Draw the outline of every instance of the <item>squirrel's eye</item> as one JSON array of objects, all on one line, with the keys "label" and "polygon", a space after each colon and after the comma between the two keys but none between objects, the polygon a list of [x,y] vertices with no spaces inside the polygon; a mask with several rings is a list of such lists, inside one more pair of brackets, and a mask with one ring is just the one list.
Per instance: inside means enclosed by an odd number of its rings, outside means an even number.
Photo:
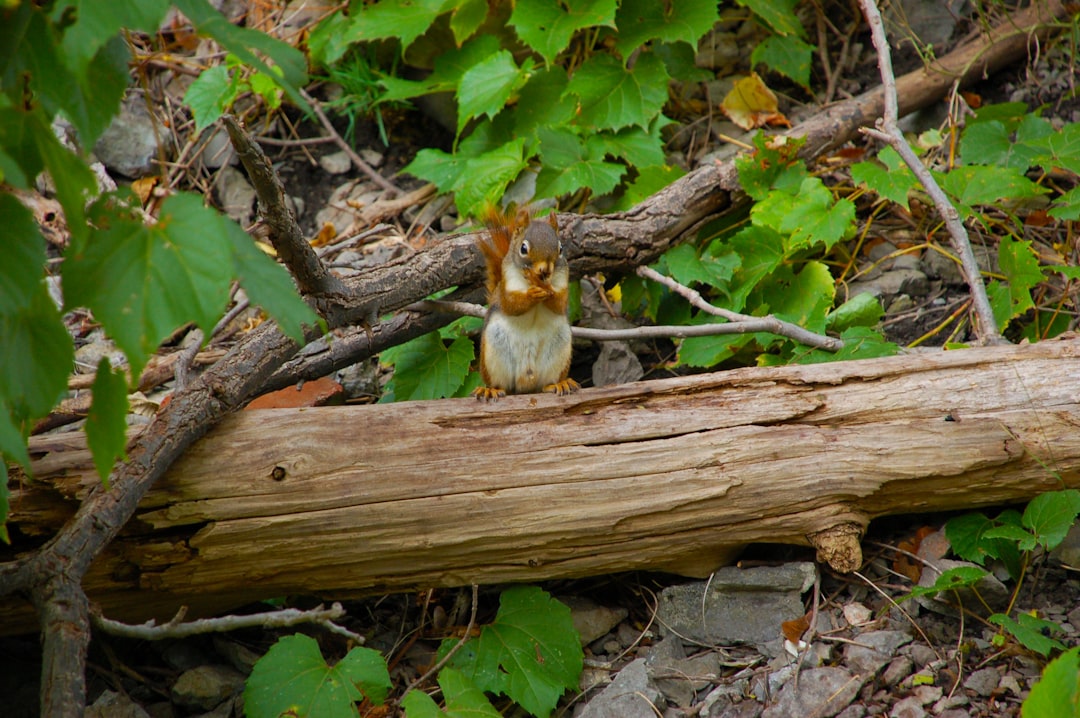
[{"label": "squirrel's eye", "polygon": [[527,240],[522,240],[520,245],[519,252],[522,256],[527,256],[529,253],[529,244]]},{"label": "squirrel's eye", "polygon": [[563,246],[561,240],[561,238],[558,242],[558,252],[561,254]]}]

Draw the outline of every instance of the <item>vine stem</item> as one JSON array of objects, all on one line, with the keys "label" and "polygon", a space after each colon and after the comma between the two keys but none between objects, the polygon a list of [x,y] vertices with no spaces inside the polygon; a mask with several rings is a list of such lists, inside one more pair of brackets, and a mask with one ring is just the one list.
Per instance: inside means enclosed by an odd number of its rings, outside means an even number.
[{"label": "vine stem", "polygon": [[897,152],[926,190],[944,221],[953,249],[961,260],[961,268],[972,298],[976,332],[981,344],[988,345],[1006,343],[998,329],[967,231],[960,219],[958,212],[928,170],[917,157],[898,127],[898,101],[895,76],[883,22],[875,0],[859,0],[859,4],[871,30],[872,41],[876,50],[884,94],[884,112],[874,128],[862,128],[862,132],[886,143]]}]

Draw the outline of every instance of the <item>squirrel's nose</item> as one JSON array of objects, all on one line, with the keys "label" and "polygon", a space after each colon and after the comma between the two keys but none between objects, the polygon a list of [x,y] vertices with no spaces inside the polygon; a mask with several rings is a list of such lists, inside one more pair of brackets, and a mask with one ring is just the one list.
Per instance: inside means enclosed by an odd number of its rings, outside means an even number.
[{"label": "squirrel's nose", "polygon": [[548,261],[544,261],[537,264],[534,269],[537,276],[541,281],[547,281],[553,272],[553,264]]}]

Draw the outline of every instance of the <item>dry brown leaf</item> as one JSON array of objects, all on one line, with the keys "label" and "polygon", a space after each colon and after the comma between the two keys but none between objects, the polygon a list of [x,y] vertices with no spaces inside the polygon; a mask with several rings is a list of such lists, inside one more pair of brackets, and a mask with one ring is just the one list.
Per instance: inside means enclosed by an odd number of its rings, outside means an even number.
[{"label": "dry brown leaf", "polygon": [[732,89],[724,99],[721,106],[722,111],[738,126],[748,130],[768,125],[790,127],[790,123],[784,115],[778,111],[778,103],[775,95],[755,72],[737,81]]}]

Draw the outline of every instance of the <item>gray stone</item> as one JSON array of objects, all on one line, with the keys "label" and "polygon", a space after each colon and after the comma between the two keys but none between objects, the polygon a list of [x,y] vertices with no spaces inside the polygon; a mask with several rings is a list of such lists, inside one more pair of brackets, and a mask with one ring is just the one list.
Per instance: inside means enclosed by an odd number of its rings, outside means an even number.
[{"label": "gray stone", "polygon": [[214,665],[205,665],[193,668],[181,674],[172,688],[171,694],[174,702],[184,707],[206,711],[211,710],[243,689],[245,678],[242,674],[230,667]]},{"label": "gray stone", "polygon": [[924,718],[927,714],[918,699],[909,696],[895,703],[888,714],[890,718]]},{"label": "gray stone", "polygon": [[912,692],[914,697],[918,699],[920,703],[924,706],[937,701],[941,699],[943,695],[943,690],[940,686],[934,685],[921,685],[915,687]]},{"label": "gray stone", "polygon": [[921,264],[923,271],[930,277],[941,279],[945,284],[957,286],[965,284],[960,267],[953,259],[937,251],[931,250],[924,253]]},{"label": "gray stone", "polygon": [[626,618],[628,611],[624,608],[609,608],[598,604],[584,597],[572,596],[560,596],[559,600],[570,608],[573,624],[579,635],[583,646],[593,642],[607,634]]},{"label": "gray stone", "polygon": [[916,269],[902,268],[897,268],[883,272],[880,276],[871,279],[852,281],[849,286],[849,293],[851,297],[864,293],[869,293],[873,296],[878,297],[885,296],[889,297],[899,294],[906,294],[920,297],[925,295],[930,287],[926,274]]},{"label": "gray stone", "polygon": [[818,716],[822,718],[831,718],[847,707],[856,696],[863,683],[861,679],[844,668],[834,667],[825,667],[802,671],[798,681],[790,681],[783,686],[775,702],[763,711],[763,718],[788,718],[794,716]]},{"label": "gray stone", "polygon": [[132,93],[125,99],[120,111],[95,143],[94,152],[98,159],[110,170],[131,178],[143,177],[156,171],[156,160],[158,156],[158,136],[163,134],[155,131],[155,124],[140,93]]},{"label": "gray stone", "polygon": [[149,714],[129,697],[106,689],[91,706],[87,707],[84,713],[84,718],[150,718]]},{"label": "gray stone", "polygon": [[986,697],[990,696],[999,684],[1001,676],[996,668],[992,667],[987,667],[975,671],[964,681],[963,685],[965,689],[971,690],[982,697]]},{"label": "gray stone", "polygon": [[901,656],[892,660],[882,673],[881,680],[884,686],[896,686],[913,672],[913,662],[908,656]]},{"label": "gray stone", "polygon": [[621,669],[613,682],[588,703],[577,718],[654,718],[661,699],[660,693],[649,681],[644,659],[637,659]]},{"label": "gray stone", "polygon": [[669,636],[658,644],[646,659],[646,665],[650,679],[669,701],[683,708],[689,707],[696,694],[718,680],[720,672],[719,656],[715,653],[709,652],[690,658],[686,658],[679,639]]},{"label": "gray stone", "polygon": [[199,649],[193,641],[177,640],[162,647],[161,656],[165,663],[172,668],[182,672],[206,664],[210,660],[205,652]]},{"label": "gray stone", "polygon": [[95,332],[89,336],[93,339],[88,343],[78,348],[75,353],[75,368],[77,373],[96,373],[100,360],[107,357],[110,361],[111,365],[114,368],[126,365],[126,358],[122,351],[118,348],[112,340],[105,338],[103,334]]},{"label": "gray stone", "polygon": [[[1075,569],[1080,569],[1080,521],[1073,524],[1061,543],[1050,552],[1050,558],[1068,567]],[[1069,615],[1072,616],[1080,607],[1074,609]]]},{"label": "gray stone", "polygon": [[607,341],[601,343],[600,353],[593,365],[592,372],[593,384],[598,387],[636,382],[644,376],[644,370],[639,359],[626,342]]},{"label": "gray stone", "polygon": [[215,192],[222,207],[227,215],[242,226],[246,227],[250,225],[254,216],[256,199],[255,191],[246,178],[239,170],[230,166],[225,166],[218,172],[215,182]]},{"label": "gray stone", "polygon": [[213,170],[228,165],[234,165],[238,163],[238,158],[224,127],[220,125],[206,141],[198,157],[206,168]]},{"label": "gray stone", "polygon": [[[987,573],[975,586],[978,595],[969,588],[961,588],[940,593],[935,596],[918,596],[915,600],[921,607],[946,615],[957,615],[958,611],[953,606],[958,599],[965,608],[986,614],[984,602],[994,611],[1003,610],[1009,605],[1011,593],[1003,583],[991,574]],[[927,560],[927,564],[920,577],[919,586],[925,587],[933,585],[941,573],[954,568],[963,567],[977,567],[975,563],[940,558]]]},{"label": "gray stone", "polygon": [[320,167],[328,173],[334,175],[346,174],[352,168],[352,163],[348,154],[343,151],[323,155],[318,160]]},{"label": "gray stone", "polygon": [[860,703],[850,705],[838,714],[837,714],[836,718],[862,718],[867,714],[866,707]]},{"label": "gray stone", "polygon": [[899,647],[911,641],[911,635],[900,631],[890,631],[886,630],[869,632],[858,635],[855,639],[855,643],[845,645],[844,651],[845,663],[849,666],[869,678],[874,675],[887,664],[896,657],[896,652]]},{"label": "gray stone", "polygon": [[922,643],[917,643],[910,646],[910,654],[915,667],[920,669],[938,659],[936,652],[930,647]]},{"label": "gray stone", "polygon": [[816,569],[813,563],[788,563],[782,566],[745,569],[726,567],[717,571],[709,582],[695,582],[670,587],[661,592],[659,599],[658,618],[662,626],[685,639],[707,645],[738,643],[762,644],[778,637],[781,623],[803,615],[802,593],[814,583]]}]

